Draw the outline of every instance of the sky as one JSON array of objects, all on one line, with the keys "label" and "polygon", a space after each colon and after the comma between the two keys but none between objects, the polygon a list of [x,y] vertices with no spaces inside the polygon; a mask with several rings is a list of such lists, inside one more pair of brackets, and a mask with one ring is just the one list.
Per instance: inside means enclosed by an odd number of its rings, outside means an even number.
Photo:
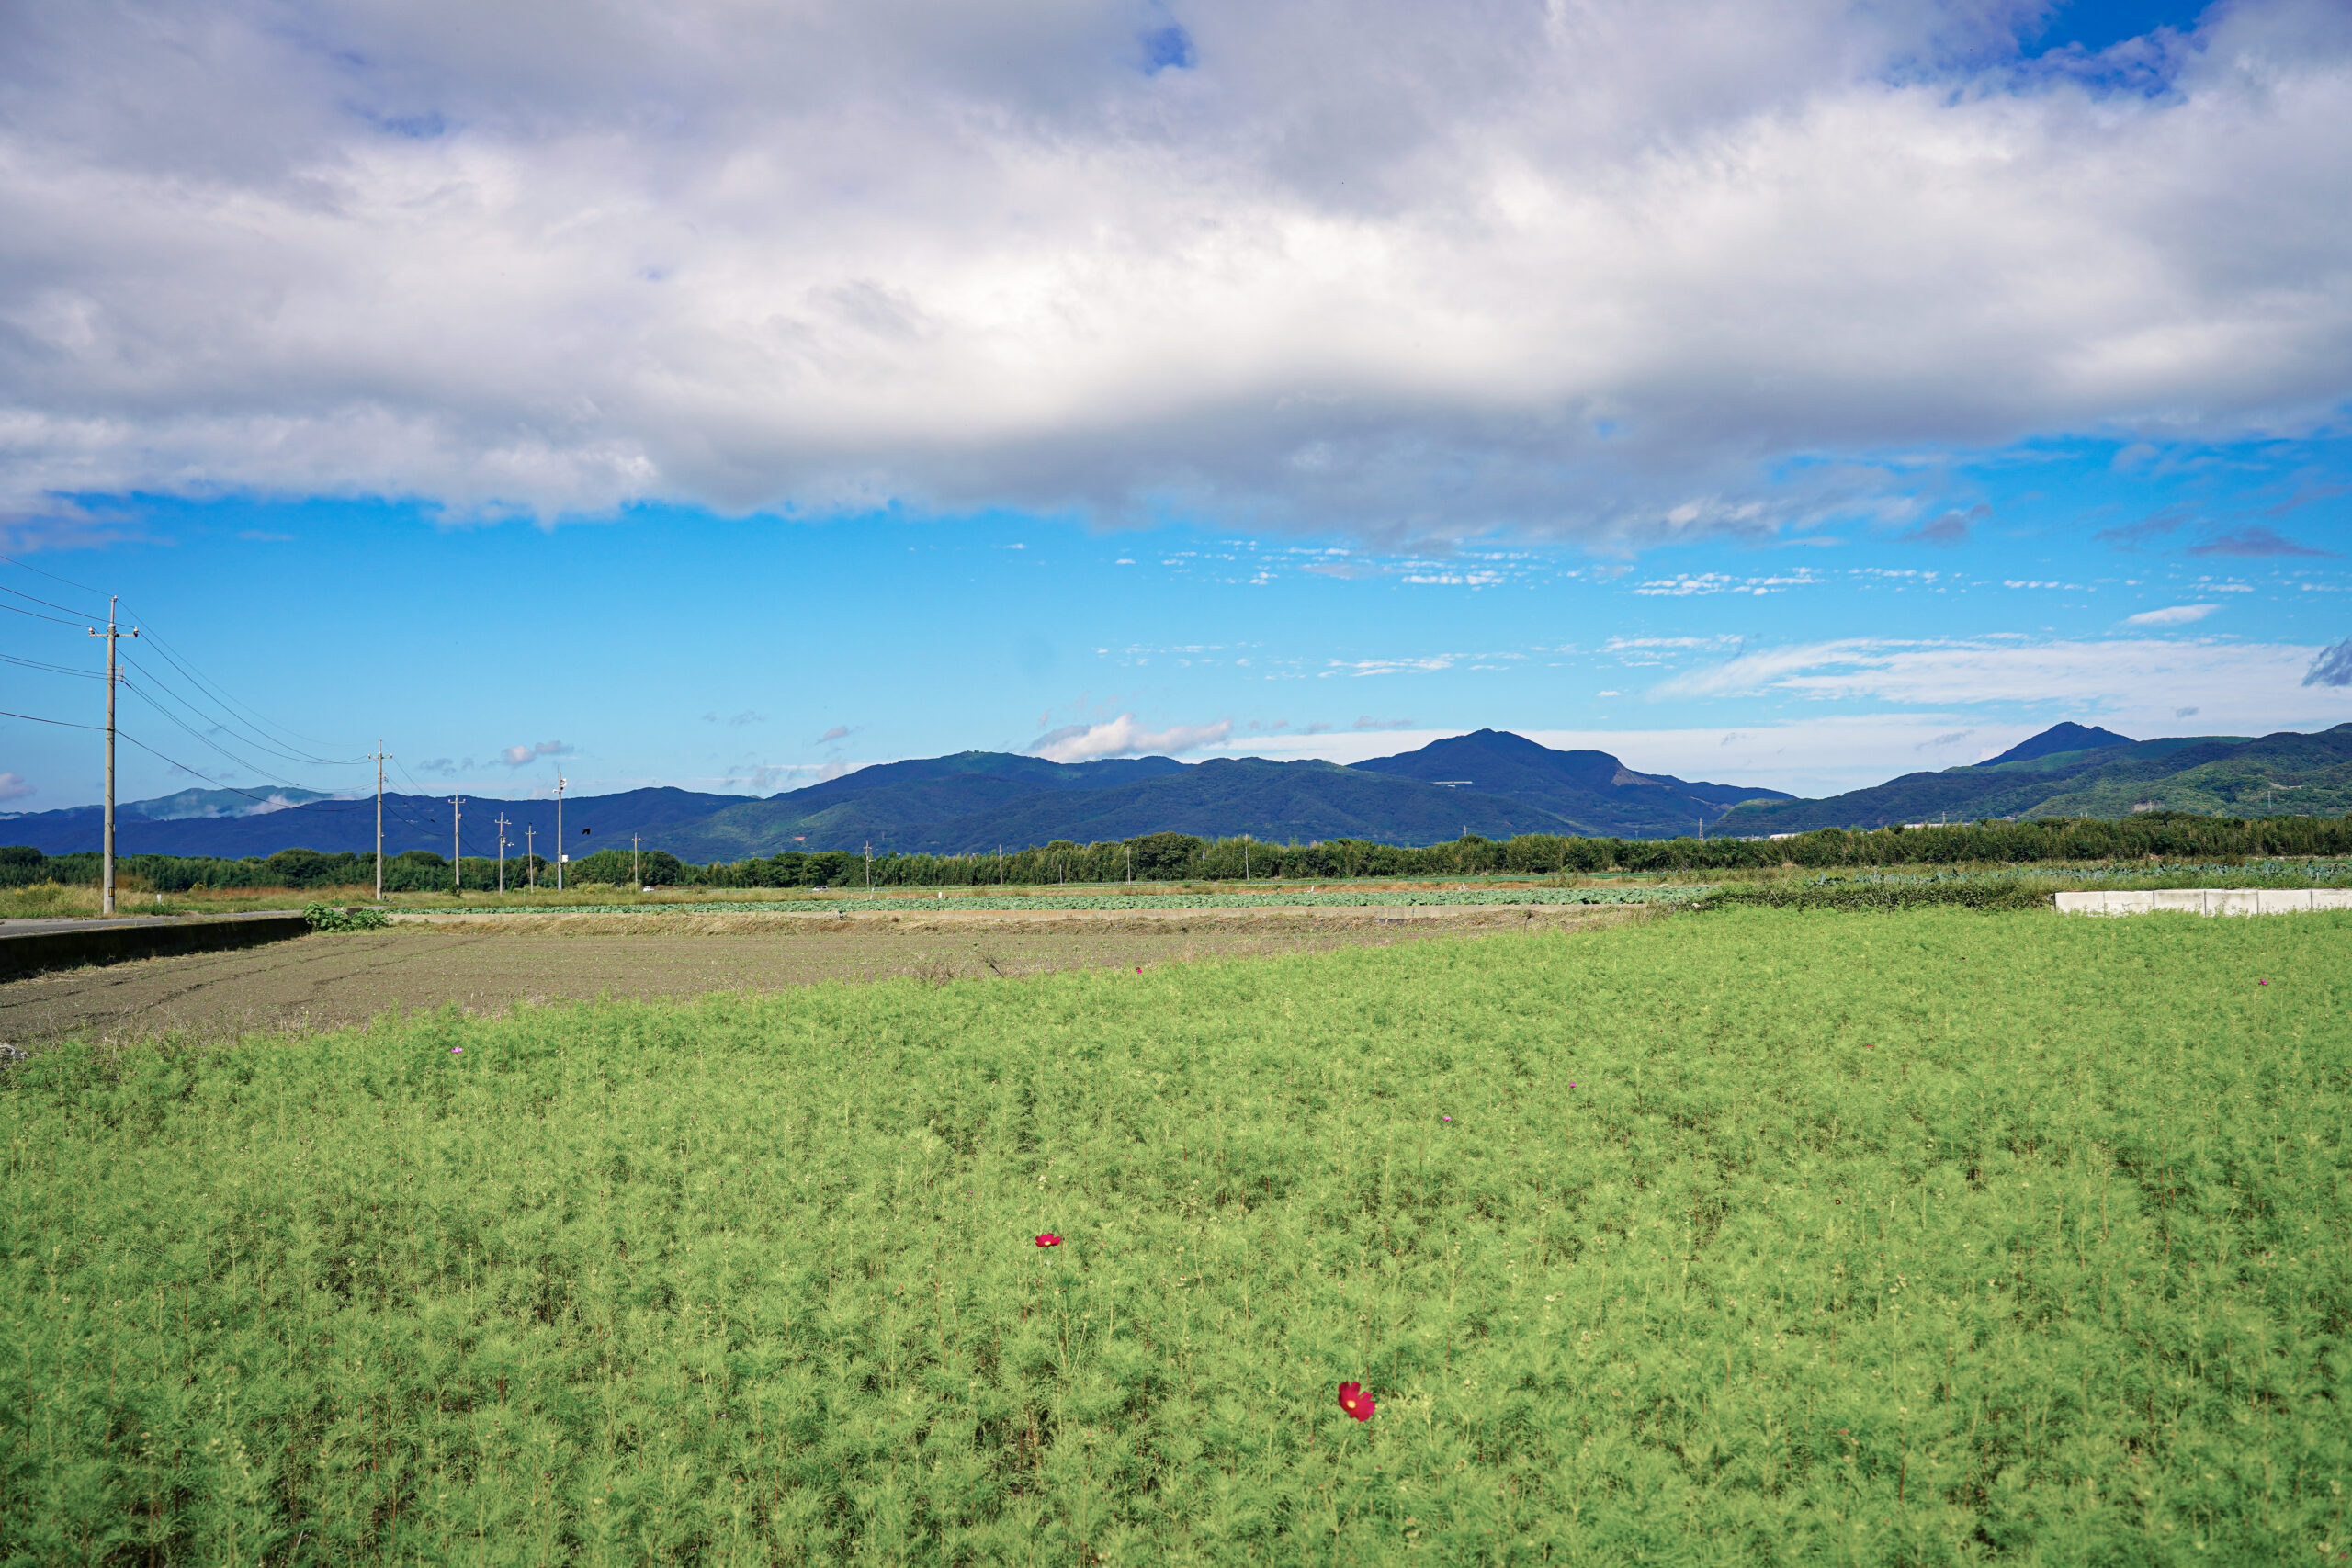
[{"label": "sky", "polygon": [[1994,0],[1232,3],[504,4],[123,0],[0,9],[0,813],[87,804],[101,791],[102,615],[115,595],[129,626],[119,794],[370,788],[379,740],[395,787],[506,796],[662,784],[767,795],[877,761],[960,750],[1363,759],[1485,726],[1615,752],[1635,769],[1817,795],[1984,758],[2062,717],[2143,736],[2311,729],[2352,720],[2352,15],[2338,0]]}]

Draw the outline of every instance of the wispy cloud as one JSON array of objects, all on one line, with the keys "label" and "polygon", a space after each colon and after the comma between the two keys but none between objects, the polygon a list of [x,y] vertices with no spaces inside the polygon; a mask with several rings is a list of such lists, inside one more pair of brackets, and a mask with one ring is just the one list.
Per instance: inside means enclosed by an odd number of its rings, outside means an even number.
[{"label": "wispy cloud", "polygon": [[1965,512],[1952,511],[1928,521],[1924,521],[1895,535],[1900,542],[1950,547],[1966,543],[1975,525],[1992,513],[1988,503],[1979,503]]},{"label": "wispy cloud", "polygon": [[2199,621],[2214,613],[2220,607],[2212,604],[2197,604],[2165,607],[2139,613],[2125,617],[2123,624],[2137,626],[2161,627],[2190,624]]},{"label": "wispy cloud", "polygon": [[37,788],[15,772],[0,773],[0,802],[29,798],[37,793]]},{"label": "wispy cloud", "polygon": [[519,768],[543,758],[571,754],[576,749],[570,744],[557,739],[527,744],[519,744],[503,749],[499,755],[499,761],[511,769]]},{"label": "wispy cloud", "polygon": [[2352,637],[2323,649],[2314,659],[2301,682],[2307,686],[2316,685],[2339,688],[2352,687]]},{"label": "wispy cloud", "polygon": [[2335,552],[2312,547],[2282,536],[2267,525],[2254,525],[2220,535],[2189,549],[2191,555],[2258,558],[2334,558]]},{"label": "wispy cloud", "polygon": [[2233,726],[2278,728],[2352,716],[2342,700],[2299,698],[2298,685],[2334,685],[2326,676],[2309,680],[2304,671],[2334,669],[2309,646],[2198,639],[2041,640],[2006,637],[1951,640],[1842,639],[1759,650],[1660,682],[1656,695],[1713,697],[1770,693],[1826,701],[1870,701],[1970,709],[1987,705],[2016,705],[2035,712],[2109,716],[2115,723],[2154,725],[2187,698],[2205,711],[2225,713]]}]

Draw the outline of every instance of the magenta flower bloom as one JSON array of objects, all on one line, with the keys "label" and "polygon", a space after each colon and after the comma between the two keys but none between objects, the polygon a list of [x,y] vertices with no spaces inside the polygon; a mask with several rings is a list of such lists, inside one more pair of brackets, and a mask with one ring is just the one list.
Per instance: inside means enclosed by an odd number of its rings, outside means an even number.
[{"label": "magenta flower bloom", "polygon": [[462,1046],[453,1046],[449,1049],[452,1055],[462,1054]]}]

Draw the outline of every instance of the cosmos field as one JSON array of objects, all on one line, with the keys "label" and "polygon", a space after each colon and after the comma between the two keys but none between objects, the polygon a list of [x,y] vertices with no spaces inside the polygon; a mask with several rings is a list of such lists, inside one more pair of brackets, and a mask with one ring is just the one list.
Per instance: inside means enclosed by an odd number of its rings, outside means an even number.
[{"label": "cosmos field", "polygon": [[1725,908],[1598,929],[939,986],[909,980],[668,1003],[571,1004],[209,1047],[51,1048],[0,1077],[0,1559],[9,1562],[2299,1562],[2352,1551],[2352,917],[2066,919],[2045,913]]}]

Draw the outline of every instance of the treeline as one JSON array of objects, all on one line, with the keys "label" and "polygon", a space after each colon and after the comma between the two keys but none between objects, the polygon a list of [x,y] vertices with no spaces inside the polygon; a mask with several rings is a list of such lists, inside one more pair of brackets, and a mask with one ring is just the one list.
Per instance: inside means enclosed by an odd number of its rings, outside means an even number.
[{"label": "treeline", "polygon": [[[117,855],[118,885],[155,892],[274,887],[303,889],[373,886],[375,875],[374,853],[326,852],[291,848],[266,857],[232,858],[153,854]],[[22,886],[42,882],[94,886],[101,878],[101,856],[94,852],[48,857],[36,848],[0,847],[0,886]],[[410,851],[385,860],[385,888],[391,892],[449,892],[454,885],[451,862],[431,852]],[[565,870],[569,883],[625,883],[632,870],[630,851],[605,851],[571,862]],[[504,886],[511,890],[526,887],[535,874],[541,886],[553,886],[556,868],[548,857],[512,855],[503,862]],[[494,857],[465,856],[461,862],[462,886],[469,891],[497,889],[502,867]],[[648,883],[663,886],[680,882],[688,869],[666,852],[644,852],[639,858]]]},{"label": "treeline", "polygon": [[[1428,846],[1401,846],[1345,839],[1302,845],[1167,833],[1082,845],[1064,840],[1018,851],[956,855],[797,852],[695,866],[663,852],[599,851],[565,867],[569,885],[750,887],[947,887],[1178,880],[1404,878],[1476,874],[1689,871],[2161,859],[2210,861],[2352,854],[2352,817],[2233,818],[2151,812],[2120,820],[2066,818],[1865,830],[1825,829],[1781,839],[1636,840],[1532,834],[1501,840],[1475,836]],[[141,855],[117,857],[119,881],[155,891],[274,886],[300,888],[373,886],[373,856],[295,849],[250,859]],[[0,886],[98,881],[96,853],[44,856],[38,849],[0,847]],[[451,863],[430,852],[413,851],[386,860],[388,891],[449,891]],[[552,886],[554,867],[546,857],[512,856],[505,861],[506,887]],[[499,863],[469,855],[461,864],[467,890],[494,888]]]},{"label": "treeline", "polygon": [[[2248,820],[2151,813],[2123,820],[2059,819],[1865,830],[1825,829],[1779,840],[1640,840],[1533,834],[1496,840],[1473,835],[1429,846],[1399,846],[1350,839],[1288,846],[1239,838],[1210,840],[1174,833],[1083,845],[1065,840],[1001,854],[877,856],[869,863],[874,886],[957,886],[1175,880],[1408,878],[1453,875],[1844,867],[2158,858],[2213,860],[2352,853],[2352,818],[2275,818]],[[717,886],[864,886],[869,864],[855,853],[793,853],[687,869],[686,883]]]}]

